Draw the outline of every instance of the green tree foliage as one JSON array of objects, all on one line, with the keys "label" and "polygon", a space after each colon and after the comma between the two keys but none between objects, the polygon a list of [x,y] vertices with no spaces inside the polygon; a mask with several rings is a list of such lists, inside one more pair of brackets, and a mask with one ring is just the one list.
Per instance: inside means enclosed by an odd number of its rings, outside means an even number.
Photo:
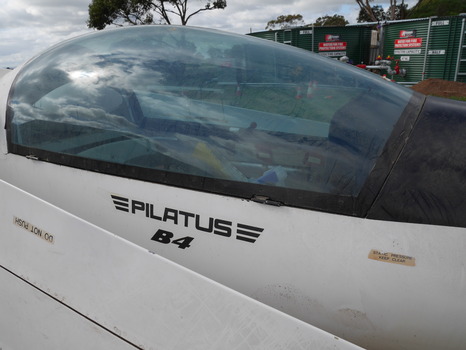
[{"label": "green tree foliage", "polygon": [[407,18],[413,19],[414,18],[423,18],[433,16],[453,16],[457,15],[461,13],[466,13],[466,0],[419,0],[417,4],[411,9],[408,12]]},{"label": "green tree foliage", "polygon": [[[382,6],[378,5],[374,5],[373,7],[372,5],[372,12],[374,15],[376,19],[376,21],[380,21],[381,22],[386,20],[386,14]],[[373,21],[369,14],[364,9],[360,9],[359,14],[357,21],[358,23],[371,22]]]},{"label": "green tree foliage", "polygon": [[[389,7],[387,11],[384,10],[382,6],[378,5],[372,5],[372,12],[377,22],[382,22],[387,20],[391,20],[396,19],[394,20],[405,19],[407,16],[407,11],[408,5],[402,3],[393,7]],[[357,23],[372,22],[372,20],[368,13],[364,9],[360,9],[359,15],[357,19]],[[392,16],[392,9],[394,9],[394,16]]]},{"label": "green tree foliage", "polygon": [[349,23],[345,18],[344,16],[335,14],[333,16],[327,15],[318,18],[314,24],[316,26],[344,26]]},{"label": "green tree foliage", "polygon": [[[384,17],[384,20],[389,20],[402,19],[406,18],[408,5],[404,4],[404,0],[401,0],[401,3],[397,3],[397,0],[391,0],[387,11],[383,11],[383,8],[378,5],[372,7],[370,3],[374,0],[356,0],[356,2],[360,8],[360,13],[358,18],[358,22],[376,22],[381,21],[380,17]],[[381,8],[383,12],[383,16],[378,12]],[[361,17],[361,21],[359,20]],[[362,15],[360,14],[365,13]]]},{"label": "green tree foliage", "polygon": [[402,3],[398,5],[393,6],[389,8],[386,14],[387,19],[394,20],[406,19],[408,14],[408,5],[403,2],[405,1],[402,1]]},{"label": "green tree foliage", "polygon": [[290,14],[288,15],[283,15],[279,16],[274,20],[270,20],[267,24],[266,28],[265,29],[273,30],[274,29],[281,29],[293,27],[302,26],[304,25],[304,23],[302,15],[298,14]]},{"label": "green tree foliage", "polygon": [[368,22],[377,22],[377,19],[374,13],[373,12],[372,7],[369,3],[373,0],[356,0],[356,3],[359,5],[360,9],[360,13],[361,11],[365,12],[365,13],[369,19]]},{"label": "green tree foliage", "polygon": [[177,17],[182,25],[186,25],[191,17],[201,12],[216,9],[224,9],[227,5],[226,0],[210,0],[204,1],[204,6],[188,13],[188,0],[92,0],[88,7],[89,18],[86,25],[90,28],[102,29],[111,24],[122,25],[126,23],[134,25],[156,23],[154,19],[154,14],[159,16],[157,23],[172,24],[171,16]]}]

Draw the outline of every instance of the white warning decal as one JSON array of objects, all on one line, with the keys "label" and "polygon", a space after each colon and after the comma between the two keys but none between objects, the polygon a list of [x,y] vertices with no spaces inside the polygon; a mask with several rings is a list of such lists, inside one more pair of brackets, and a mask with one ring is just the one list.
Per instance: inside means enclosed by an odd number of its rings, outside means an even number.
[{"label": "white warning decal", "polygon": [[13,219],[13,223],[16,225],[33,234],[37,237],[42,239],[49,243],[54,244],[54,236],[48,232],[22,219],[15,216]]},{"label": "white warning decal", "polygon": [[389,263],[398,264],[408,266],[415,266],[415,258],[410,256],[399,254],[388,252],[383,252],[379,250],[373,249],[369,253],[368,257],[369,259],[381,261]]}]

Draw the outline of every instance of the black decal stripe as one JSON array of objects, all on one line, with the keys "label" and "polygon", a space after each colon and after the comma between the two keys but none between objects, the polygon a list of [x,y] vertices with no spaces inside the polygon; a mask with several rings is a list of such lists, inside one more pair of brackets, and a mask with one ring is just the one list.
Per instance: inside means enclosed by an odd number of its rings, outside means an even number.
[{"label": "black decal stripe", "polygon": [[115,204],[115,209],[126,212],[129,212],[129,209],[126,207],[120,207],[116,205]]},{"label": "black decal stripe", "polygon": [[256,237],[256,238],[260,236],[260,234],[246,231],[239,229],[237,231],[238,234],[254,237]]},{"label": "black decal stripe", "polygon": [[247,241],[245,242],[255,243],[256,240],[251,238],[239,236],[237,235],[236,239],[237,238],[238,240]]},{"label": "black decal stripe", "polygon": [[264,229],[262,228],[246,225],[239,223],[237,224],[238,228],[238,229],[242,229],[246,230],[259,232],[263,232]]},{"label": "black decal stripe", "polygon": [[111,195],[111,197],[115,200],[126,202],[130,201],[129,200],[128,198],[122,197],[115,195]]},{"label": "black decal stripe", "polygon": [[245,242],[255,243],[256,239],[261,235],[259,234],[265,230],[262,228],[238,223],[236,233],[237,233],[236,237],[238,240],[247,241]]},{"label": "black decal stripe", "polygon": [[129,212],[129,199],[122,197],[117,196],[115,195],[111,195],[112,198],[116,209],[122,211]]},{"label": "black decal stripe", "polygon": [[128,202],[122,202],[114,200],[115,201],[113,201],[115,205],[117,205],[125,207],[129,207]]}]

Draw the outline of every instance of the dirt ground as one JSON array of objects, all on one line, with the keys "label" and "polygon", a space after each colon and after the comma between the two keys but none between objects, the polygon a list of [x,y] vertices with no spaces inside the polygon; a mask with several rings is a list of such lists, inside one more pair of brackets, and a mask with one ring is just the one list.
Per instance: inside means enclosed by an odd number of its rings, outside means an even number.
[{"label": "dirt ground", "polygon": [[447,81],[439,79],[427,79],[411,87],[413,89],[424,94],[450,98],[451,97],[462,97],[466,98],[466,83],[463,83],[451,81]]}]

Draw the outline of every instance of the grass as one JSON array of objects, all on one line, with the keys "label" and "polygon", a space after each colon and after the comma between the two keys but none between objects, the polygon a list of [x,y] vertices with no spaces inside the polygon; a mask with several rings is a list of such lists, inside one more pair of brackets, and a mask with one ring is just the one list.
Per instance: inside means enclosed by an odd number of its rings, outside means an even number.
[{"label": "grass", "polygon": [[453,96],[448,98],[461,101],[465,101],[466,103],[466,97],[458,96]]}]

